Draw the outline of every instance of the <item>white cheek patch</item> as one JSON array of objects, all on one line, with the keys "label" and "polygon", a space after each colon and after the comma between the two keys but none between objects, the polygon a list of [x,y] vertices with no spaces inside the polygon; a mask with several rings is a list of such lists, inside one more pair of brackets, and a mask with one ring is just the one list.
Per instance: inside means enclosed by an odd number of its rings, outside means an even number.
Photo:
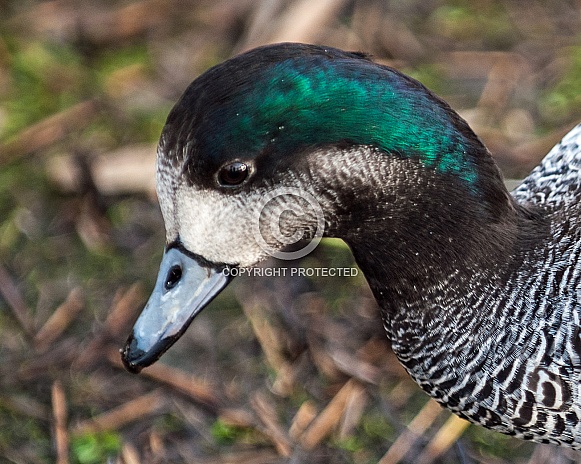
[{"label": "white cheek patch", "polygon": [[[314,248],[324,233],[325,220],[322,207],[312,192],[305,188],[306,182],[289,173],[284,184],[264,186],[237,193],[223,192],[217,189],[203,189],[190,185],[180,176],[175,177],[175,167],[163,162],[163,158],[158,158],[157,188],[160,205],[165,224],[167,242],[171,243],[178,238],[187,250],[212,262],[251,267],[271,255],[281,259],[293,259],[304,256]],[[282,252],[286,245],[294,244],[306,237],[315,238],[313,247],[302,247],[299,252]]]},{"label": "white cheek patch", "polygon": [[222,194],[216,191],[202,190],[182,184],[178,188],[175,196],[176,202],[172,211],[175,224],[165,224],[169,234],[170,228],[179,233],[180,238],[186,249],[205,258],[210,261],[218,263],[236,264],[245,267],[254,265],[268,256],[256,241],[253,232],[253,223],[260,214],[260,198],[264,193],[257,192],[247,193],[242,196]]}]

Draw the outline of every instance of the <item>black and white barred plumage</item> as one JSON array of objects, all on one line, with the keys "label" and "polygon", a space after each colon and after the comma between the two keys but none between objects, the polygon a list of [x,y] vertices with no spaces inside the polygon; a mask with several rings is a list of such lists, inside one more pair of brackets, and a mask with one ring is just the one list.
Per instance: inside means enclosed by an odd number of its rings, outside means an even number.
[{"label": "black and white barred plumage", "polygon": [[[439,298],[431,298],[431,307],[426,308],[424,300],[418,303],[422,310],[401,312],[389,320],[387,329],[394,343],[394,349],[410,373],[427,392],[459,415],[487,427],[526,439],[581,448],[581,230],[578,226],[581,209],[581,124],[572,130],[512,194],[520,204],[538,209],[538,214],[548,218],[548,233],[531,248],[515,252],[521,264],[512,270],[501,280],[493,280],[480,269],[459,271],[434,291]],[[431,324],[413,320],[413,314],[423,317],[427,312],[437,315]],[[443,289],[457,286],[452,282],[461,282],[466,291],[460,294]]]}]

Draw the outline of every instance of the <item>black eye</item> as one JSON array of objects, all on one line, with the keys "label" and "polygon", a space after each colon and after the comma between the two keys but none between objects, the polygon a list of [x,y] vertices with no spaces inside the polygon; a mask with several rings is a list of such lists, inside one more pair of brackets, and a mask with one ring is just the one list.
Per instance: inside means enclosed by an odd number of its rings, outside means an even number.
[{"label": "black eye", "polygon": [[244,163],[238,161],[226,165],[221,168],[218,174],[218,180],[221,185],[228,186],[233,186],[241,184],[248,177],[249,171],[248,166]]},{"label": "black eye", "polygon": [[170,290],[175,287],[180,280],[182,276],[182,270],[180,266],[176,265],[170,268],[167,275],[165,285],[165,290]]}]

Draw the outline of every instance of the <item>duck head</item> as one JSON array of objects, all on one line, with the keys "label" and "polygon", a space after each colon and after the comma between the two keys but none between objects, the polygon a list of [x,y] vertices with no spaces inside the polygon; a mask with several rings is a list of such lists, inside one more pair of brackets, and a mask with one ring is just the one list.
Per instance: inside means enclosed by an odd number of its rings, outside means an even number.
[{"label": "duck head", "polygon": [[[462,119],[449,106],[416,81],[388,67],[374,63],[364,55],[325,47],[297,44],[280,44],[254,49],[210,69],[191,84],[169,114],[160,139],[157,161],[157,190],[167,234],[165,250],[155,288],[121,354],[126,367],[134,373],[155,361],[181,336],[196,315],[230,282],[230,268],[254,266],[265,258],[284,251],[286,245],[301,238],[336,236],[346,240],[369,280],[374,272],[365,273],[373,261],[393,260],[393,277],[403,277],[417,253],[417,249],[408,250],[408,234],[424,248],[429,240],[448,239],[437,232],[471,208],[488,217],[499,214],[499,204],[506,204],[507,193],[498,187],[501,178],[484,147]],[[455,196],[467,199],[460,207],[448,201]],[[377,297],[383,294],[370,282]],[[433,225],[425,228],[426,215]],[[461,234],[466,231],[460,226],[454,233]],[[431,256],[434,264],[443,257]]]}]

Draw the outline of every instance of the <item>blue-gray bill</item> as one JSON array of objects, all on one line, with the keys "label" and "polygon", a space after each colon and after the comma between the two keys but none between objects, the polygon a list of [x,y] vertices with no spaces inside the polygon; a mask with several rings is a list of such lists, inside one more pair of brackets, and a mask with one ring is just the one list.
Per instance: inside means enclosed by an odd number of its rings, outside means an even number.
[{"label": "blue-gray bill", "polygon": [[121,352],[122,361],[129,372],[137,373],[143,368],[152,364],[180,338],[194,318],[228,283],[231,279],[224,266],[214,266],[208,263],[204,263],[187,254],[178,247],[172,247],[166,251],[163,257],[154,290],[134,326],[133,331]]}]

